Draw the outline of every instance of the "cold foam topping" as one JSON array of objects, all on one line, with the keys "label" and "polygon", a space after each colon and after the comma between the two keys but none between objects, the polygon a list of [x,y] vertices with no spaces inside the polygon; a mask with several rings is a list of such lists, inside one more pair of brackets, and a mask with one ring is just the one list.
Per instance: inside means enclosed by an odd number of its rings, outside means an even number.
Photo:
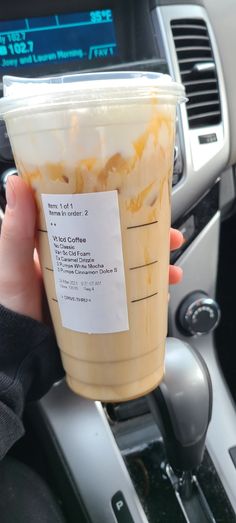
[{"label": "cold foam topping", "polygon": [[0,101],[0,114],[3,110],[13,150],[17,160],[23,159],[26,164],[35,165],[36,157],[38,167],[47,163],[63,163],[68,169],[82,160],[93,158],[106,160],[118,153],[125,158],[132,158],[136,153],[135,144],[145,133],[150,122],[156,119],[165,123],[173,120],[173,113],[181,91],[183,95],[183,87],[173,82],[170,76],[153,73],[102,73],[33,79],[4,77],[4,86],[5,98]]},{"label": "cold foam topping", "polygon": [[153,131],[150,127],[154,121],[159,128],[160,140],[163,140],[168,131],[169,123],[173,121],[175,111],[173,106],[156,106],[148,104],[109,107],[105,106],[74,110],[61,110],[40,114],[25,115],[20,118],[12,118],[6,123],[16,157],[34,166],[36,157],[38,166],[48,163],[58,163],[63,162],[68,167],[76,165],[82,160],[94,158],[98,159],[104,159],[112,157],[118,153],[125,158],[131,158],[136,154],[139,142],[141,147],[140,137],[145,137],[145,133]]}]

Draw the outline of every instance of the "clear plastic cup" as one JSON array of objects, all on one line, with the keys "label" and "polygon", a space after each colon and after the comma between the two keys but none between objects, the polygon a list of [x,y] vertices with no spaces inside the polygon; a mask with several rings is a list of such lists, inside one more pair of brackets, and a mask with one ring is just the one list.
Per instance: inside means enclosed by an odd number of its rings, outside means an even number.
[{"label": "clear plastic cup", "polygon": [[124,401],[148,393],[160,383],[164,372],[165,341],[167,330],[169,239],[171,208],[171,188],[177,104],[184,99],[184,87],[172,81],[168,75],[134,72],[118,72],[31,79],[4,77],[4,97],[0,101],[0,113],[5,120],[18,172],[34,190],[38,211],[38,248],[46,292],[56,335],[69,386],[77,393],[92,399],[107,401]]}]

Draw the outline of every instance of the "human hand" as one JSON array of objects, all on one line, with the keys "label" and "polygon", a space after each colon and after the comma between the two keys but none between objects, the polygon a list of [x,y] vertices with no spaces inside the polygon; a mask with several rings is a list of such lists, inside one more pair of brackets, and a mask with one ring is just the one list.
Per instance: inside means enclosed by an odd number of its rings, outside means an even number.
[{"label": "human hand", "polygon": [[[0,242],[0,303],[7,308],[13,311],[33,318],[39,321],[43,320],[42,301],[42,281],[40,268],[35,249],[36,208],[32,191],[20,177],[14,176],[8,177],[6,192],[7,203],[5,215],[2,226]],[[170,249],[173,250],[180,247],[183,241],[183,235],[178,231],[171,228],[170,235]],[[181,280],[182,274],[182,270],[176,266],[170,266],[169,277],[170,284],[177,283]]]},{"label": "human hand", "polygon": [[[182,233],[176,229],[171,228],[170,231],[170,249],[171,251],[180,248],[183,243],[184,239]],[[172,284],[176,284],[180,282],[182,278],[183,272],[181,268],[175,265],[170,265],[169,270],[169,283]]]},{"label": "human hand", "polygon": [[5,214],[2,225],[0,241],[0,303],[7,308],[15,312],[28,316],[42,322],[42,283],[40,267],[36,254],[35,247],[36,209],[33,194],[31,190],[20,177],[12,176],[7,179],[6,195],[7,203]]}]

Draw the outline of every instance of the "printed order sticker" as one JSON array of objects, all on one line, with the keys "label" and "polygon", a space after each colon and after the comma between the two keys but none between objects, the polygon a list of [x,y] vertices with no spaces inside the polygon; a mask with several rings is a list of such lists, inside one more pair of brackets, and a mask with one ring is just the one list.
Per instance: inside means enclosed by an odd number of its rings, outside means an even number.
[{"label": "printed order sticker", "polygon": [[42,194],[42,199],[53,266],[57,297],[63,326],[69,329],[85,333],[109,333],[129,330],[125,280],[120,221],[117,191],[108,191],[86,194],[58,195]]}]

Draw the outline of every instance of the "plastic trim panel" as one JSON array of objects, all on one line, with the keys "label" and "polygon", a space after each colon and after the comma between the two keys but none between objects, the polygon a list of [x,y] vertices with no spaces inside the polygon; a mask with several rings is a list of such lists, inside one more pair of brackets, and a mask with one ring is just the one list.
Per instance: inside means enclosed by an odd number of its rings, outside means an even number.
[{"label": "plastic trim panel", "polygon": [[[222,117],[222,123],[216,126],[213,126],[190,130],[187,117],[186,107],[182,104],[179,109],[179,131],[182,149],[184,156],[184,171],[182,179],[173,189],[172,210],[173,221],[180,217],[183,212],[187,210],[212,184],[222,171],[226,168],[229,156],[229,127],[226,95],[222,69],[214,35],[205,9],[200,6],[194,5],[174,5],[158,7],[152,11],[152,16],[155,34],[158,42],[163,54],[162,58],[166,57],[168,64],[170,73],[177,81],[181,81],[179,67],[171,29],[171,21],[180,18],[201,18],[206,22],[211,42],[217,70],[221,103]],[[209,133],[216,133],[217,141],[209,144],[200,144],[198,136]]]}]

